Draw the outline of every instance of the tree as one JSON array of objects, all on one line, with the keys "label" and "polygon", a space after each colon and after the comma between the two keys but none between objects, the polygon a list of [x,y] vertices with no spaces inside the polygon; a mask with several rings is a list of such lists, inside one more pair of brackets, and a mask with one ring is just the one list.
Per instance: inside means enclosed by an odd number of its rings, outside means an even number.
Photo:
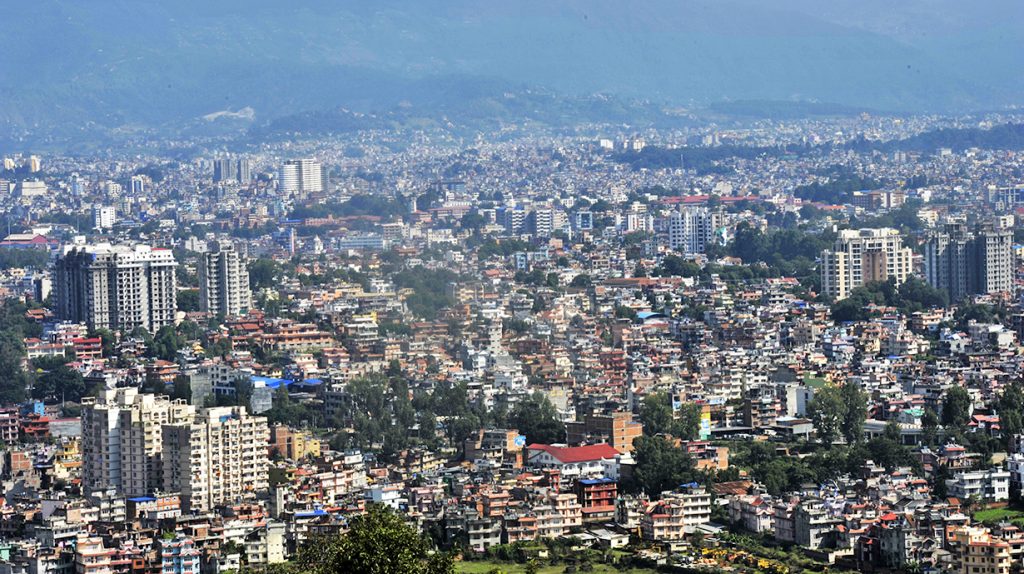
[{"label": "tree", "polygon": [[928,446],[934,446],[937,441],[937,428],[939,424],[939,419],[937,414],[931,407],[926,407],[923,415],[922,416],[922,432],[924,443]]},{"label": "tree", "polygon": [[98,337],[101,339],[102,353],[103,357],[111,357],[114,352],[114,346],[116,343],[116,336],[111,330],[104,328],[99,328],[89,333],[89,337],[93,338]]},{"label": "tree", "polygon": [[366,514],[352,518],[350,531],[339,537],[315,540],[303,547],[300,553],[298,563],[300,571],[312,574],[345,574],[355,572],[370,574],[455,574],[454,563],[451,556],[443,553],[436,553],[428,557],[429,548],[426,539],[422,537],[398,515],[383,505],[369,505]]},{"label": "tree", "polygon": [[673,426],[672,434],[684,440],[694,440],[699,436],[701,412],[701,407],[694,403],[685,403],[678,409]]},{"label": "tree", "polygon": [[673,416],[670,399],[666,393],[654,393],[644,397],[640,407],[640,418],[643,424],[644,433],[651,436],[671,431],[673,420]]},{"label": "tree", "polygon": [[41,372],[36,379],[32,389],[33,398],[42,399],[65,400],[78,402],[87,391],[84,379],[80,372],[63,364],[59,364]]},{"label": "tree", "polygon": [[962,387],[958,386],[952,386],[947,392],[943,401],[941,417],[943,426],[954,428],[960,430],[965,429],[970,420],[972,402],[968,391]]},{"label": "tree", "polygon": [[575,288],[586,288],[590,286],[592,282],[591,276],[582,273],[575,276],[570,283],[569,286]]},{"label": "tree", "polygon": [[691,458],[683,449],[677,448],[665,438],[641,436],[635,439],[633,455],[636,461],[631,489],[645,492],[652,495],[657,495],[664,491],[674,489],[682,484],[693,481],[696,476]]},{"label": "tree", "polygon": [[831,445],[843,432],[846,415],[846,406],[839,388],[829,386],[817,391],[808,405],[808,413],[814,424],[819,440],[825,445]]},{"label": "tree", "polygon": [[265,258],[261,258],[254,261],[249,268],[250,283],[253,289],[257,290],[269,287],[276,286],[276,276],[279,270],[276,262],[270,259]]},{"label": "tree", "polygon": [[867,416],[867,395],[855,383],[847,382],[840,389],[840,395],[843,401],[844,409],[842,428],[842,433],[847,443],[859,442],[863,437],[863,426]]},{"label": "tree", "polygon": [[179,311],[188,312],[200,311],[200,300],[199,291],[196,289],[186,289],[178,291],[177,296],[177,306]]},{"label": "tree", "polygon": [[997,412],[1000,418],[1000,429],[1004,450],[1012,452],[1017,438],[1024,430],[1024,415],[1022,411],[1024,407],[1024,384],[1020,381],[1015,381],[1004,389],[996,404]]},{"label": "tree", "polygon": [[153,339],[153,343],[151,349],[152,354],[159,358],[167,361],[171,361],[175,360],[178,350],[185,345],[184,339],[177,331],[173,325],[166,325],[159,330]]},{"label": "tree", "polygon": [[528,443],[552,444],[564,441],[565,437],[565,429],[558,417],[558,413],[547,397],[542,392],[538,391],[520,401],[513,410],[510,417],[510,424],[522,434],[526,436]]}]

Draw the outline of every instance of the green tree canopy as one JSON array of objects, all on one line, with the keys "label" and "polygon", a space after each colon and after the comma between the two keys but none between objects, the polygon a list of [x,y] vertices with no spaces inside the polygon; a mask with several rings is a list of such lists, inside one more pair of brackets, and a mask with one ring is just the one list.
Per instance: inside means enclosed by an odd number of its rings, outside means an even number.
[{"label": "green tree canopy", "polygon": [[510,424],[526,437],[528,443],[537,443],[546,444],[559,443],[565,441],[565,427],[558,417],[558,412],[544,393],[538,391],[521,400],[512,411],[509,420]]},{"label": "green tree canopy", "polygon": [[693,481],[700,476],[694,468],[692,459],[686,451],[676,447],[665,438],[644,436],[635,438],[633,455],[636,461],[632,483],[625,487],[630,490],[642,491],[654,496],[666,490],[672,490],[683,484]]},{"label": "green tree canopy", "polygon": [[300,552],[297,571],[312,574],[455,574],[454,563],[450,555],[439,553],[429,555],[430,549],[427,539],[421,536],[398,515],[386,507],[379,505],[370,505],[366,514],[352,518],[350,530],[339,537],[317,539],[304,546]]},{"label": "green tree canopy", "polygon": [[962,387],[954,385],[947,390],[942,405],[941,421],[944,426],[963,430],[970,421],[971,409],[972,402],[968,391]]},{"label": "green tree canopy", "polygon": [[844,424],[847,413],[847,408],[840,389],[832,386],[826,386],[815,393],[813,398],[808,405],[808,413],[814,424],[819,440],[825,445],[830,445],[843,434]]}]

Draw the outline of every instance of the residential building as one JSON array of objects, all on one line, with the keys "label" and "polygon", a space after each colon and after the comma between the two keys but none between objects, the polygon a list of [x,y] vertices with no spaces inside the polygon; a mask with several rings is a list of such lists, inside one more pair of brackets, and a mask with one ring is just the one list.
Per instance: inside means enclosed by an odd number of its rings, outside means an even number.
[{"label": "residential building", "polygon": [[718,230],[724,226],[725,216],[723,212],[704,208],[688,207],[670,214],[668,221],[668,245],[670,249],[679,251],[685,254],[691,254],[704,253],[708,244],[713,243]]},{"label": "residential building", "polygon": [[925,270],[928,281],[932,286],[947,291],[951,301],[958,301],[967,296],[1011,291],[1014,277],[1013,234],[1011,229],[1003,227],[999,220],[981,223],[972,231],[967,228],[967,224],[959,221],[947,223],[941,230],[931,233],[925,246]]},{"label": "residential building", "polygon": [[954,478],[946,480],[947,489],[949,496],[955,497],[966,500],[972,497],[985,502],[999,502],[1008,500],[1009,494],[1010,472],[996,468],[991,469],[962,472],[955,474]]},{"label": "residential building", "polygon": [[633,420],[632,412],[620,411],[607,414],[586,414],[583,421],[568,422],[566,426],[568,445],[580,445],[586,443],[605,442],[621,453],[633,451],[633,441],[643,434],[643,424]]},{"label": "residential building", "polygon": [[662,493],[661,499],[650,503],[640,520],[641,533],[645,540],[660,542],[678,541],[693,533],[697,528],[710,522],[711,510],[711,496],[704,488],[694,485],[689,485],[679,492],[668,492]]},{"label": "residential building", "polygon": [[269,431],[266,418],[249,415],[244,406],[201,409],[192,422],[163,425],[163,468],[164,490],[172,492],[180,492],[184,506],[193,512],[208,510],[219,504],[231,503],[252,498],[268,489],[268,455]]},{"label": "residential building", "polygon": [[235,316],[244,315],[251,308],[251,292],[250,288],[247,256],[239,251],[230,243],[215,242],[210,246],[210,250],[200,256],[198,270],[200,289],[200,306],[202,311],[215,316]]},{"label": "residential building", "polygon": [[70,321],[86,323],[90,329],[103,328],[128,332],[140,326],[153,334],[164,326],[174,324],[176,309],[176,264],[172,251],[143,245],[128,246],[122,245],[98,244],[68,248],[56,262],[53,275],[54,309],[59,318]]},{"label": "residential building", "polygon": [[162,540],[160,544],[161,574],[199,574],[201,570],[201,560],[202,552],[196,545],[194,539],[179,535],[169,540]]},{"label": "residential building", "polygon": [[102,390],[96,397],[83,398],[82,419],[82,473],[83,489],[87,492],[113,490],[119,494],[133,497],[153,494],[162,487],[162,425],[189,422],[194,415],[194,408],[183,401],[152,394],[139,393],[135,387]]},{"label": "residential building", "polygon": [[279,192],[286,196],[290,195],[307,196],[312,193],[319,193],[324,191],[324,175],[322,165],[317,160],[307,159],[288,160],[280,169]]},{"label": "residential building", "polygon": [[897,285],[902,284],[911,273],[913,253],[909,248],[903,246],[902,238],[897,230],[889,228],[867,229],[841,230],[832,249],[823,251],[821,255],[821,267],[822,289],[824,293],[838,300],[848,297],[852,290],[870,282],[894,280]]}]

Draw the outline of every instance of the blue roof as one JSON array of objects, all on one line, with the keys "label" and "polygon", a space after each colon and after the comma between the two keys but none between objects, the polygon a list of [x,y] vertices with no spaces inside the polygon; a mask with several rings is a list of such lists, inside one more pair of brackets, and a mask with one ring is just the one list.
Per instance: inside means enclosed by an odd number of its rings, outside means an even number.
[{"label": "blue roof", "polygon": [[310,517],[317,516],[324,516],[328,514],[325,510],[321,509],[317,509],[312,511],[298,512],[295,515],[296,518]]},{"label": "blue roof", "polygon": [[283,383],[287,386],[293,381],[285,379],[252,375],[250,379],[253,384],[260,383],[269,388],[276,389]]},{"label": "blue roof", "polygon": [[647,311],[639,312],[635,315],[639,318],[643,320],[654,317],[661,317],[663,318],[667,316],[662,313]]},{"label": "blue roof", "polygon": [[615,483],[616,481],[610,478],[597,478],[595,479],[583,479],[579,481],[582,484],[587,486],[604,484]]},{"label": "blue roof", "polygon": [[140,497],[129,498],[128,501],[135,502],[151,502],[156,501],[156,497],[142,496]]}]

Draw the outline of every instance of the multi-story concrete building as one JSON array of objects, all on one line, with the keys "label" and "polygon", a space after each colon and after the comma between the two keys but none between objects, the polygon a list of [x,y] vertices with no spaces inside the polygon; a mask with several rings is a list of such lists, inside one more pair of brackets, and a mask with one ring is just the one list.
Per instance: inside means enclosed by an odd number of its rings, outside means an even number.
[{"label": "multi-story concrete building", "polygon": [[93,224],[94,229],[103,231],[112,229],[116,221],[116,208],[112,206],[97,205],[93,206],[92,210]]},{"label": "multi-story concrete building", "polygon": [[1010,574],[1011,570],[1015,565],[1012,557],[1010,544],[1004,540],[994,537],[986,528],[971,526],[965,526],[951,532],[950,543],[955,560],[954,571],[964,574]]},{"label": "multi-story concrete building", "polygon": [[160,556],[161,562],[160,573],[165,574],[199,574],[202,552],[197,548],[194,539],[179,535],[170,540],[165,539],[160,541]]},{"label": "multi-story concrete building", "polygon": [[589,443],[606,442],[619,452],[632,452],[634,440],[643,434],[643,424],[633,420],[632,412],[619,411],[608,414],[587,414],[582,421],[570,422],[566,424],[567,434],[567,443],[574,446]]},{"label": "multi-story concrete building", "polygon": [[245,314],[251,306],[251,293],[247,266],[248,260],[246,255],[236,250],[232,243],[217,243],[210,244],[210,250],[199,258],[198,272],[200,285],[200,300],[201,310],[215,316],[236,316]]},{"label": "multi-story concrete building", "polygon": [[832,250],[824,250],[821,255],[821,267],[822,289],[824,293],[838,300],[848,297],[852,290],[867,283],[892,279],[898,285],[906,281],[912,270],[912,250],[905,247],[898,231],[890,228],[846,230],[840,231]]},{"label": "multi-story concrete building", "polygon": [[662,493],[661,499],[650,504],[640,520],[641,532],[644,540],[663,542],[679,541],[695,531],[697,527],[709,523],[711,514],[711,496],[703,487],[689,486],[682,492],[668,492]]},{"label": "multi-story concrete building", "polygon": [[137,388],[106,389],[94,397],[83,398],[82,416],[82,467],[83,489],[88,492],[113,490],[119,494],[132,497],[148,495],[160,490],[162,483],[162,425],[192,421],[195,409],[182,400],[173,401],[164,396],[139,393]]},{"label": "multi-story concrete building", "polygon": [[268,489],[268,455],[269,431],[266,418],[250,416],[244,407],[218,407],[200,410],[193,422],[163,425],[163,477],[165,491],[180,492],[184,506],[191,511],[205,511],[217,505],[249,499]]},{"label": "multi-story concrete building", "polygon": [[55,264],[53,289],[56,314],[62,319],[75,322],[84,322],[92,329],[102,328],[127,331],[142,327],[153,333],[164,326],[174,324],[176,309],[176,288],[175,269],[177,264],[171,251],[142,245],[133,246],[98,244],[68,248]]},{"label": "multi-story concrete building", "polygon": [[288,160],[281,168],[280,172],[279,191],[284,195],[293,195],[306,196],[311,193],[318,193],[324,191],[324,178],[322,165],[314,159],[300,159],[296,160]]},{"label": "multi-story concrete building", "polygon": [[708,245],[714,241],[716,231],[725,225],[725,215],[720,211],[713,211],[707,208],[687,208],[682,210],[671,213],[668,220],[668,245],[670,249],[680,251],[686,254],[704,253]]},{"label": "multi-story concrete building", "polygon": [[951,301],[957,301],[969,295],[1002,292],[1011,290],[1013,281],[1013,238],[1011,230],[1003,227],[999,219],[978,226],[972,233],[964,222],[949,222],[939,231],[933,232],[925,245],[925,272],[929,283],[934,287],[945,290],[949,295]]},{"label": "multi-story concrete building", "polygon": [[1009,499],[1010,472],[997,468],[993,468],[986,470],[969,471],[955,474],[954,478],[945,480],[949,495],[965,500],[972,497],[985,502],[1001,502]]}]

